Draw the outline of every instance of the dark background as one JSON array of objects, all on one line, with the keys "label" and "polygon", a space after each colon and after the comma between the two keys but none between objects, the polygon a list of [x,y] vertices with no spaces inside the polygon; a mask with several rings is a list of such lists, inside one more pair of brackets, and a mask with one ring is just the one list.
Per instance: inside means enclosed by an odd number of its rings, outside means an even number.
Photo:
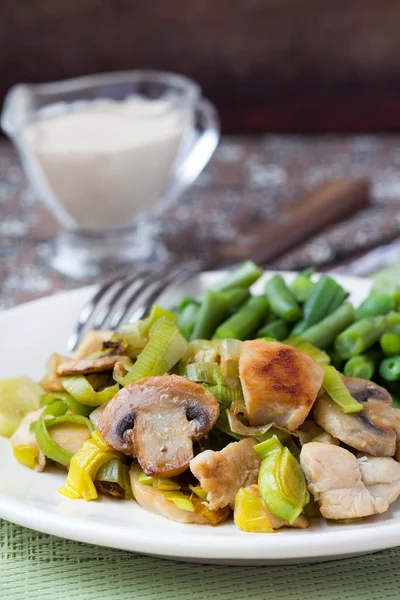
[{"label": "dark background", "polygon": [[400,1],[394,0],[0,0],[0,103],[10,85],[20,81],[37,82],[60,79],[94,72],[138,68],[155,68],[181,72],[199,81],[208,97],[217,104],[225,132],[245,132],[284,131],[317,132],[400,131]]}]

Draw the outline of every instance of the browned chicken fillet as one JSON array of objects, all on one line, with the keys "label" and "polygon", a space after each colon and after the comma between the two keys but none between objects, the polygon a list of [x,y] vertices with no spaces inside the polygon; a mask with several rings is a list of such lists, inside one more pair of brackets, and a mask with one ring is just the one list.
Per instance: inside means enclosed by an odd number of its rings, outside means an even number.
[{"label": "browned chicken fillet", "polygon": [[202,488],[207,494],[208,509],[212,510],[234,504],[235,497],[239,489],[256,483],[261,462],[260,457],[252,447],[258,442],[250,437],[237,442],[230,443],[221,451],[206,450],[195,457],[190,463],[190,468],[192,472],[199,481]]},{"label": "browned chicken fillet", "polygon": [[363,482],[360,467],[355,456],[346,449],[336,446],[320,443],[310,442],[301,447],[300,462],[308,483],[308,488],[320,506],[320,512],[326,519],[346,519],[357,518],[385,512],[389,506],[388,500],[381,496],[375,497],[368,489]]},{"label": "browned chicken fillet", "polygon": [[324,373],[323,368],[310,357],[293,347],[275,342],[267,342],[263,340],[253,340],[243,342],[239,361],[239,373],[244,395],[246,407],[251,425],[260,425],[271,423],[293,430],[300,426],[306,418],[310,411],[321,387]]}]

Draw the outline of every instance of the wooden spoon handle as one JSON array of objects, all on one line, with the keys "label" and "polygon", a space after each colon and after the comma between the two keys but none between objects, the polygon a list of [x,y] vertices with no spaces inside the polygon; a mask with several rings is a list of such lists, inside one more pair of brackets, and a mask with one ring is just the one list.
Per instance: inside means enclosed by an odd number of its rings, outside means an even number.
[{"label": "wooden spoon handle", "polygon": [[268,263],[305,241],[325,228],[344,219],[348,218],[368,205],[369,199],[370,184],[368,178],[358,178],[334,180],[322,184],[293,201],[287,203],[269,219],[251,230],[246,232],[233,243],[226,243],[216,244],[212,251],[215,262],[230,262],[250,258],[259,264]]}]

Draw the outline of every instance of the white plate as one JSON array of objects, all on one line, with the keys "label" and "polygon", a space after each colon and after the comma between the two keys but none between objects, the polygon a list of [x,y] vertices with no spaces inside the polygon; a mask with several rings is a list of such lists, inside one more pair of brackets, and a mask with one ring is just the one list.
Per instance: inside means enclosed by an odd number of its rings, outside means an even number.
[{"label": "white plate", "polygon": [[[400,544],[400,510],[396,506],[380,517],[367,519],[352,525],[317,524],[306,530],[286,530],[274,535],[244,534],[231,523],[214,528],[205,526],[178,524],[147,512],[135,503],[104,499],[89,503],[79,500],[69,500],[56,493],[65,478],[65,472],[57,470],[40,474],[23,467],[14,459],[7,440],[0,437],[0,517],[35,530],[74,540],[185,561],[232,564],[272,564],[327,560],[389,548]],[[64,352],[66,342],[82,305],[93,289],[85,288],[29,303],[3,313],[0,317],[0,379],[23,374],[40,379],[46,358],[54,351]],[[205,274],[163,298],[165,306],[175,301],[183,293],[195,293],[207,287],[218,278],[218,274]],[[354,278],[338,277],[339,281],[352,293],[351,299],[358,304],[365,296],[370,286],[369,281]]]}]

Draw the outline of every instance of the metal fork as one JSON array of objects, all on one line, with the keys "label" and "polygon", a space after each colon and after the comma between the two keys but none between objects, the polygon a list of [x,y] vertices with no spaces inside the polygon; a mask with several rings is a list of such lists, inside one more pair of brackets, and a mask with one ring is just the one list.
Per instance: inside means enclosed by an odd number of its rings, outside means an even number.
[{"label": "metal fork", "polygon": [[149,273],[142,270],[130,275],[128,270],[120,272],[116,275],[107,279],[84,306],[79,314],[75,329],[68,342],[67,347],[69,351],[75,350],[86,333],[92,329],[117,329],[120,324],[125,321],[134,322],[141,319],[168,287],[186,281],[203,267],[203,262],[198,259],[182,263],[173,262],[155,271]]}]

